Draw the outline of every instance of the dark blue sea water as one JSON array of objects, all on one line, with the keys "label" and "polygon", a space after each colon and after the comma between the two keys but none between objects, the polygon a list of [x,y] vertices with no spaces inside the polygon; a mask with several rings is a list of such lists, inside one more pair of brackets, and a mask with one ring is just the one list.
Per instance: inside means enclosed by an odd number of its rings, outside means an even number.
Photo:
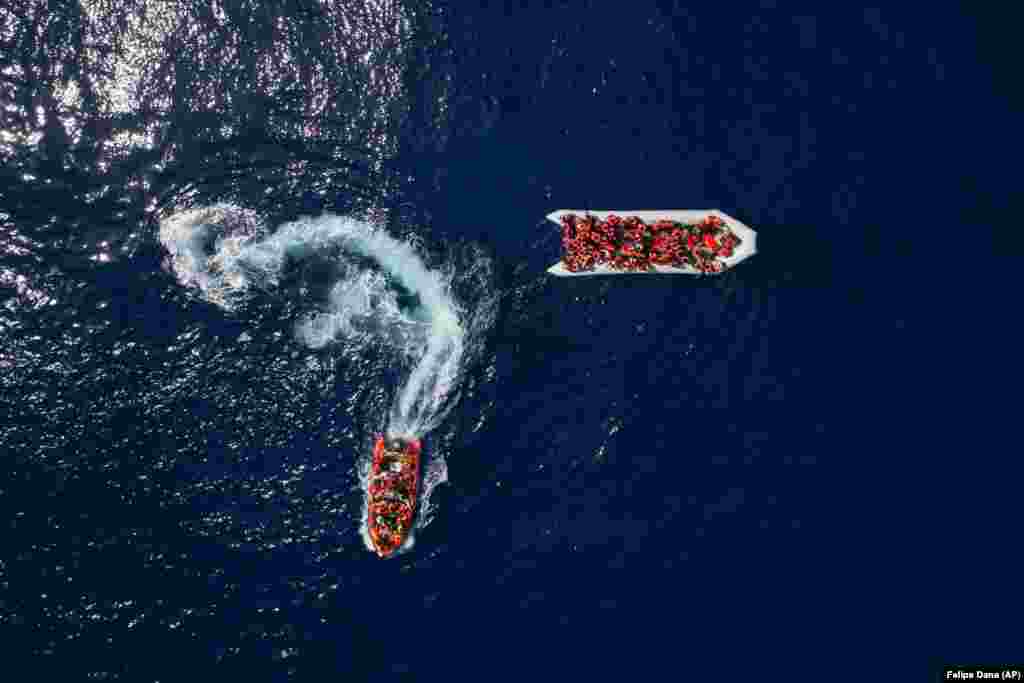
[{"label": "dark blue sea water", "polygon": [[[959,361],[1001,351],[958,346],[1011,285],[1021,241],[994,227],[1010,213],[1013,177],[1001,170],[1020,144],[1004,133],[1020,106],[998,47],[1011,38],[998,22],[949,7],[919,10],[824,5],[632,3],[175,2],[115,4],[86,1],[0,9],[0,421],[0,649],[20,680],[345,680],[538,679],[825,680],[886,652],[922,671],[925,657],[1012,657],[1014,633],[983,617],[1020,604],[1005,566],[961,565],[970,588],[927,567],[951,546],[975,543],[1018,513],[980,495],[982,454],[992,452],[995,429],[959,432],[976,410],[990,427],[1012,419],[1005,402],[974,405],[952,383],[982,376]],[[555,209],[719,208],[758,230],[759,255],[720,277],[551,278],[544,270],[560,258],[557,228],[543,217]],[[391,429],[423,437],[429,493],[411,547],[388,561],[369,553],[362,536],[362,479],[374,435]],[[952,467],[964,492],[933,516],[914,501]]]}]

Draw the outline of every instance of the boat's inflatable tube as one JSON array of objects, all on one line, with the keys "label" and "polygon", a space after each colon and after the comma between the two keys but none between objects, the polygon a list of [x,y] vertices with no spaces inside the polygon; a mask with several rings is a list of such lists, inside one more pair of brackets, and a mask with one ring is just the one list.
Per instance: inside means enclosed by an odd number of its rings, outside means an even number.
[{"label": "boat's inflatable tube", "polygon": [[[701,210],[581,210],[561,209],[547,215],[547,219],[559,225],[564,215],[571,214],[582,217],[589,216],[604,220],[613,215],[623,218],[637,217],[649,225],[660,220],[672,221],[688,224],[700,223],[710,216],[715,216],[724,221],[726,227],[741,238],[741,242],[729,257],[722,257],[718,259],[722,264],[722,272],[727,271],[757,253],[756,242],[757,233],[745,224],[717,209]],[[546,271],[554,276],[567,277],[602,275],[638,275],[671,274],[700,275],[705,274],[692,267],[683,268],[659,265],[653,266],[653,270],[645,271],[616,269],[606,264],[597,264],[593,269],[574,272],[568,270],[561,260]]]}]

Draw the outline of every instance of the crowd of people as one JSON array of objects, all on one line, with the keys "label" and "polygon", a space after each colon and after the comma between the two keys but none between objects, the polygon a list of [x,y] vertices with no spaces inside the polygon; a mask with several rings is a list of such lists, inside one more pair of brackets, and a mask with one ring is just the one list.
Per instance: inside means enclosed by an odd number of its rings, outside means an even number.
[{"label": "crowd of people", "polygon": [[587,271],[603,264],[622,271],[650,271],[655,265],[694,269],[703,273],[718,273],[724,268],[721,259],[730,257],[741,240],[719,217],[712,215],[695,224],[686,224],[676,221],[662,220],[649,224],[635,216],[624,218],[614,215],[602,220],[592,215],[581,216],[566,214],[561,219],[564,266],[571,272]]},{"label": "crowd of people", "polygon": [[416,471],[417,465],[412,454],[402,451],[402,444],[390,444],[383,451],[375,455],[369,487],[369,514],[370,534],[380,553],[387,554],[393,552],[401,544],[413,521],[415,506],[417,479]]}]

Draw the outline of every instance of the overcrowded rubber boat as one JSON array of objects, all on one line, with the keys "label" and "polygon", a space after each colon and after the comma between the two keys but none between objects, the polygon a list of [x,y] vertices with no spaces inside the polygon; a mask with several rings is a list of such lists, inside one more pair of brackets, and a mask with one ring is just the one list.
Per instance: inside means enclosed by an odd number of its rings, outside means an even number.
[{"label": "overcrowded rubber boat", "polygon": [[382,558],[388,557],[404,544],[414,523],[418,493],[421,444],[419,439],[387,439],[379,435],[374,447],[367,488],[368,505],[367,529],[374,551]]},{"label": "overcrowded rubber boat", "polygon": [[562,209],[551,213],[546,218],[561,226],[563,258],[547,271],[556,276],[572,276],[634,274],[674,274],[703,275],[720,273],[730,269],[756,253],[756,232],[738,220],[718,210],[618,210],[587,211]]}]

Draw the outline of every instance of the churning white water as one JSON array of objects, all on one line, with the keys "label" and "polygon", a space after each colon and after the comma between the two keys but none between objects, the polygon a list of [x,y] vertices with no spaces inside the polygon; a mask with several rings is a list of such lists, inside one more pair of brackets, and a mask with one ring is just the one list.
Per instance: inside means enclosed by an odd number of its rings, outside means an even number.
[{"label": "churning white water", "polygon": [[[413,246],[388,234],[382,227],[362,220],[339,216],[305,217],[283,225],[271,233],[264,228],[256,215],[229,205],[179,213],[161,224],[160,238],[172,257],[174,271],[182,284],[197,287],[206,299],[230,310],[249,287],[271,288],[278,282],[286,265],[314,254],[337,254],[336,277],[326,301],[309,302],[314,309],[295,326],[295,337],[310,348],[320,348],[339,339],[357,347],[381,342],[402,355],[412,368],[400,387],[390,413],[387,432],[392,436],[420,436],[434,429],[445,416],[451,392],[458,382],[467,344],[467,329],[490,325],[462,311],[451,290],[454,268],[445,272],[428,268]],[[416,305],[400,305],[403,288]]]}]

